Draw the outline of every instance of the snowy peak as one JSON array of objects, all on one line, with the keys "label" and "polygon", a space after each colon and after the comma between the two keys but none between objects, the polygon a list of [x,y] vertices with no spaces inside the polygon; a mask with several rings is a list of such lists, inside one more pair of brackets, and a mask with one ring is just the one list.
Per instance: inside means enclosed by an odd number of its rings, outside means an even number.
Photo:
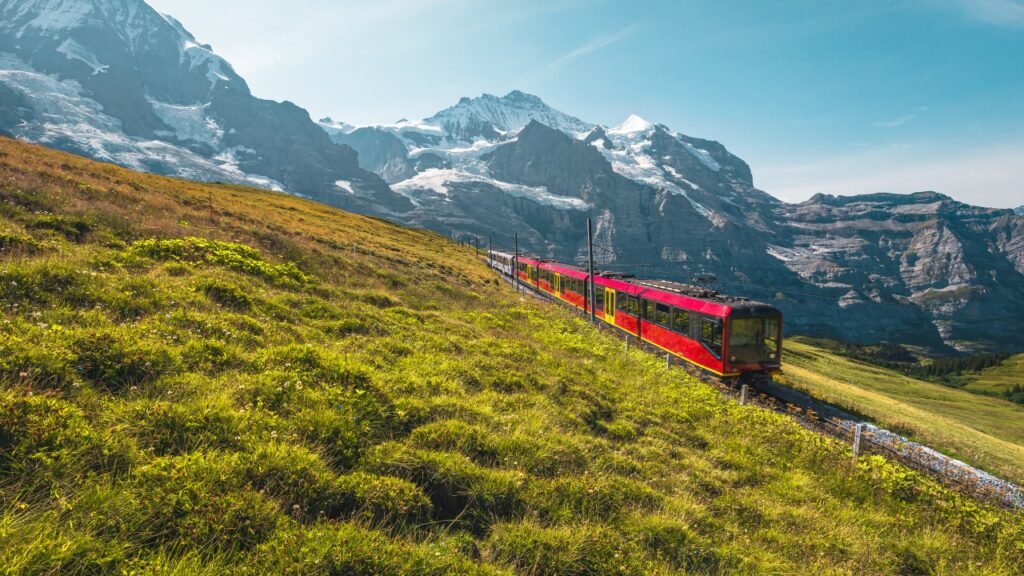
[{"label": "snowy peak", "polygon": [[336,121],[328,116],[318,121],[319,126],[332,136],[349,134],[355,131],[358,127],[342,121]]},{"label": "snowy peak", "polygon": [[1014,209],[1015,213],[1020,216],[1024,216],[1024,206],[1021,206]]},{"label": "snowy peak", "polygon": [[609,130],[609,134],[620,135],[627,135],[642,134],[650,132],[655,128],[654,124],[635,114],[632,114],[621,124]]},{"label": "snowy peak", "polygon": [[426,124],[439,126],[456,138],[467,139],[498,136],[502,133],[517,132],[534,120],[550,127],[574,135],[591,130],[594,125],[553,109],[538,97],[516,90],[502,97],[486,94],[476,98],[464,97],[454,106],[424,120]]}]

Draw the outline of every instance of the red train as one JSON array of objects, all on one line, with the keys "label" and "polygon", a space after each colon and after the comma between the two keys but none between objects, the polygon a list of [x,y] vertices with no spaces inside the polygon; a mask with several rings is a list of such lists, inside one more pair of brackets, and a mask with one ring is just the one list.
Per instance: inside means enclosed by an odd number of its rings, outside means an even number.
[{"label": "red train", "polygon": [[[754,373],[772,373],[780,370],[782,349],[782,313],[773,306],[741,298],[722,295],[707,289],[666,281],[643,280],[598,273],[593,278],[595,292],[594,305],[596,317],[642,341],[646,342],[719,376],[733,377]],[[507,262],[514,262],[519,281],[585,312],[590,312],[588,272],[575,266],[520,256],[517,263],[514,255],[493,251],[488,254],[491,266],[509,276]]]}]

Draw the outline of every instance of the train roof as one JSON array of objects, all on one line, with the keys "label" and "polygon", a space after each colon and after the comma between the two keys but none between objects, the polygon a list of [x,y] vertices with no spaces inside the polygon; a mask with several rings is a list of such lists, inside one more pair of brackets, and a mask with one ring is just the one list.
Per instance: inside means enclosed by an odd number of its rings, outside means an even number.
[{"label": "train roof", "polygon": [[562,273],[566,273],[571,276],[580,279],[585,279],[589,273],[584,269],[578,266],[551,261],[541,261],[541,268],[556,271]]},{"label": "train roof", "polygon": [[[751,316],[772,316],[780,314],[778,309],[771,305],[742,297],[727,295],[705,287],[664,280],[638,279],[631,275],[597,272],[595,276],[595,282],[607,287],[626,292],[632,295],[649,297],[657,295],[661,301],[671,304],[718,315]],[[525,263],[569,275],[581,279],[587,279],[588,271],[582,267],[550,260],[539,259],[520,254],[519,260]]]},{"label": "train roof", "polygon": [[776,316],[780,313],[773,306],[740,297],[724,295],[708,288],[661,280],[640,280],[633,277],[614,274],[600,274],[595,276],[595,283],[627,293],[633,296],[654,300],[703,313],[720,316]]}]

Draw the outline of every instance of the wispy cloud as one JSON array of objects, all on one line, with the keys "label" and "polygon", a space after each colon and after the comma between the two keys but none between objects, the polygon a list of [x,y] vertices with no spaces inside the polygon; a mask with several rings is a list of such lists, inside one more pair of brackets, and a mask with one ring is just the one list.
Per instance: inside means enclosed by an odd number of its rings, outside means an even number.
[{"label": "wispy cloud", "polygon": [[897,118],[890,120],[878,120],[871,123],[871,126],[877,128],[884,128],[888,129],[900,127],[914,120],[922,113],[928,110],[928,106],[921,106],[916,108],[911,112]]},{"label": "wispy cloud", "polygon": [[978,19],[995,24],[1024,27],[1024,1],[1020,0],[961,0],[969,12]]},{"label": "wispy cloud", "polygon": [[1024,28],[1024,0],[926,0],[927,3],[957,10],[976,20],[990,24],[1000,26],[1019,27]]},{"label": "wispy cloud", "polygon": [[917,117],[917,113],[911,113],[892,120],[882,121],[875,121],[871,123],[872,126],[878,128],[896,128],[908,123]]},{"label": "wispy cloud", "polygon": [[635,34],[640,27],[640,23],[634,23],[614,33],[599,35],[574,49],[558,57],[542,67],[532,79],[537,80],[546,78],[576,61],[606,48],[624,40]]}]

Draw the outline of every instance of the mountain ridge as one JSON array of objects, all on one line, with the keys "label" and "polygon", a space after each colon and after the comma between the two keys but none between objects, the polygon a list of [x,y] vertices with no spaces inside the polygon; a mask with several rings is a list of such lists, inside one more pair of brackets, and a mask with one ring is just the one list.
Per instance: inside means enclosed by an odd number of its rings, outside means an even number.
[{"label": "mountain ridge", "polygon": [[157,12],[142,0],[0,0],[0,79],[7,97],[3,103],[15,110],[0,129],[13,136],[141,170],[199,180],[235,182],[296,193],[327,201],[340,194],[332,190],[332,183],[341,180],[353,183],[352,205],[365,197],[379,208],[408,209],[407,200],[392,193],[378,175],[360,168],[354,150],[334,143],[296,104],[258,99],[228,62],[214,53],[209,45],[200,43],[175,19]]},{"label": "mountain ridge", "polygon": [[510,248],[516,232],[523,249],[541,256],[579,262],[586,258],[586,219],[593,219],[597,264],[607,270],[686,281],[715,276],[720,289],[773,302],[786,312],[791,330],[866,343],[889,339],[939,350],[1024,349],[1024,337],[997,327],[991,315],[1019,314],[1024,303],[1024,220],[1013,212],[971,207],[935,193],[849,197],[816,196],[800,204],[786,204],[756,187],[750,166],[717,141],[692,137],[632,114],[619,126],[602,126],[554,109],[538,97],[515,89],[504,96],[467,97],[426,119],[360,127],[328,119],[315,123],[301,106],[258,99],[232,67],[172,18],[158,13],[141,0],[0,0],[0,132],[139,170],[197,180],[234,182],[287,191],[348,210]]},{"label": "mountain ridge", "polygon": [[[785,310],[791,327],[800,333],[827,334],[854,342],[870,343],[885,340],[917,344],[948,353],[954,350],[1022,349],[1024,341],[1010,330],[999,328],[999,315],[1014,316],[1024,309],[1024,293],[1017,284],[1024,279],[1024,224],[1013,211],[970,206],[933,190],[907,194],[878,193],[853,196],[817,195],[801,203],[788,204],[755,187],[749,165],[718,142],[687,136],[634,114],[615,127],[592,124],[586,132],[547,126],[534,117],[518,132],[474,130],[471,146],[436,121],[440,114],[425,120],[358,129],[392,138],[395,162],[403,162],[409,179],[389,178],[395,190],[410,197],[418,208],[402,216],[402,222],[512,245],[511,231],[518,231],[521,248],[544,257],[580,262],[586,257],[585,220],[594,219],[598,267],[687,281],[696,276],[717,276],[720,289],[771,301]],[[428,179],[415,169],[413,158],[425,154],[444,159],[449,171],[430,171]],[[538,193],[501,198],[503,185],[525,186]],[[501,101],[492,96],[460,99],[463,109]],[[577,199],[585,204],[548,203],[548,210],[536,209],[547,198]],[[363,155],[364,149],[350,134],[342,138]],[[551,110],[540,98],[530,97],[537,109]]]}]

